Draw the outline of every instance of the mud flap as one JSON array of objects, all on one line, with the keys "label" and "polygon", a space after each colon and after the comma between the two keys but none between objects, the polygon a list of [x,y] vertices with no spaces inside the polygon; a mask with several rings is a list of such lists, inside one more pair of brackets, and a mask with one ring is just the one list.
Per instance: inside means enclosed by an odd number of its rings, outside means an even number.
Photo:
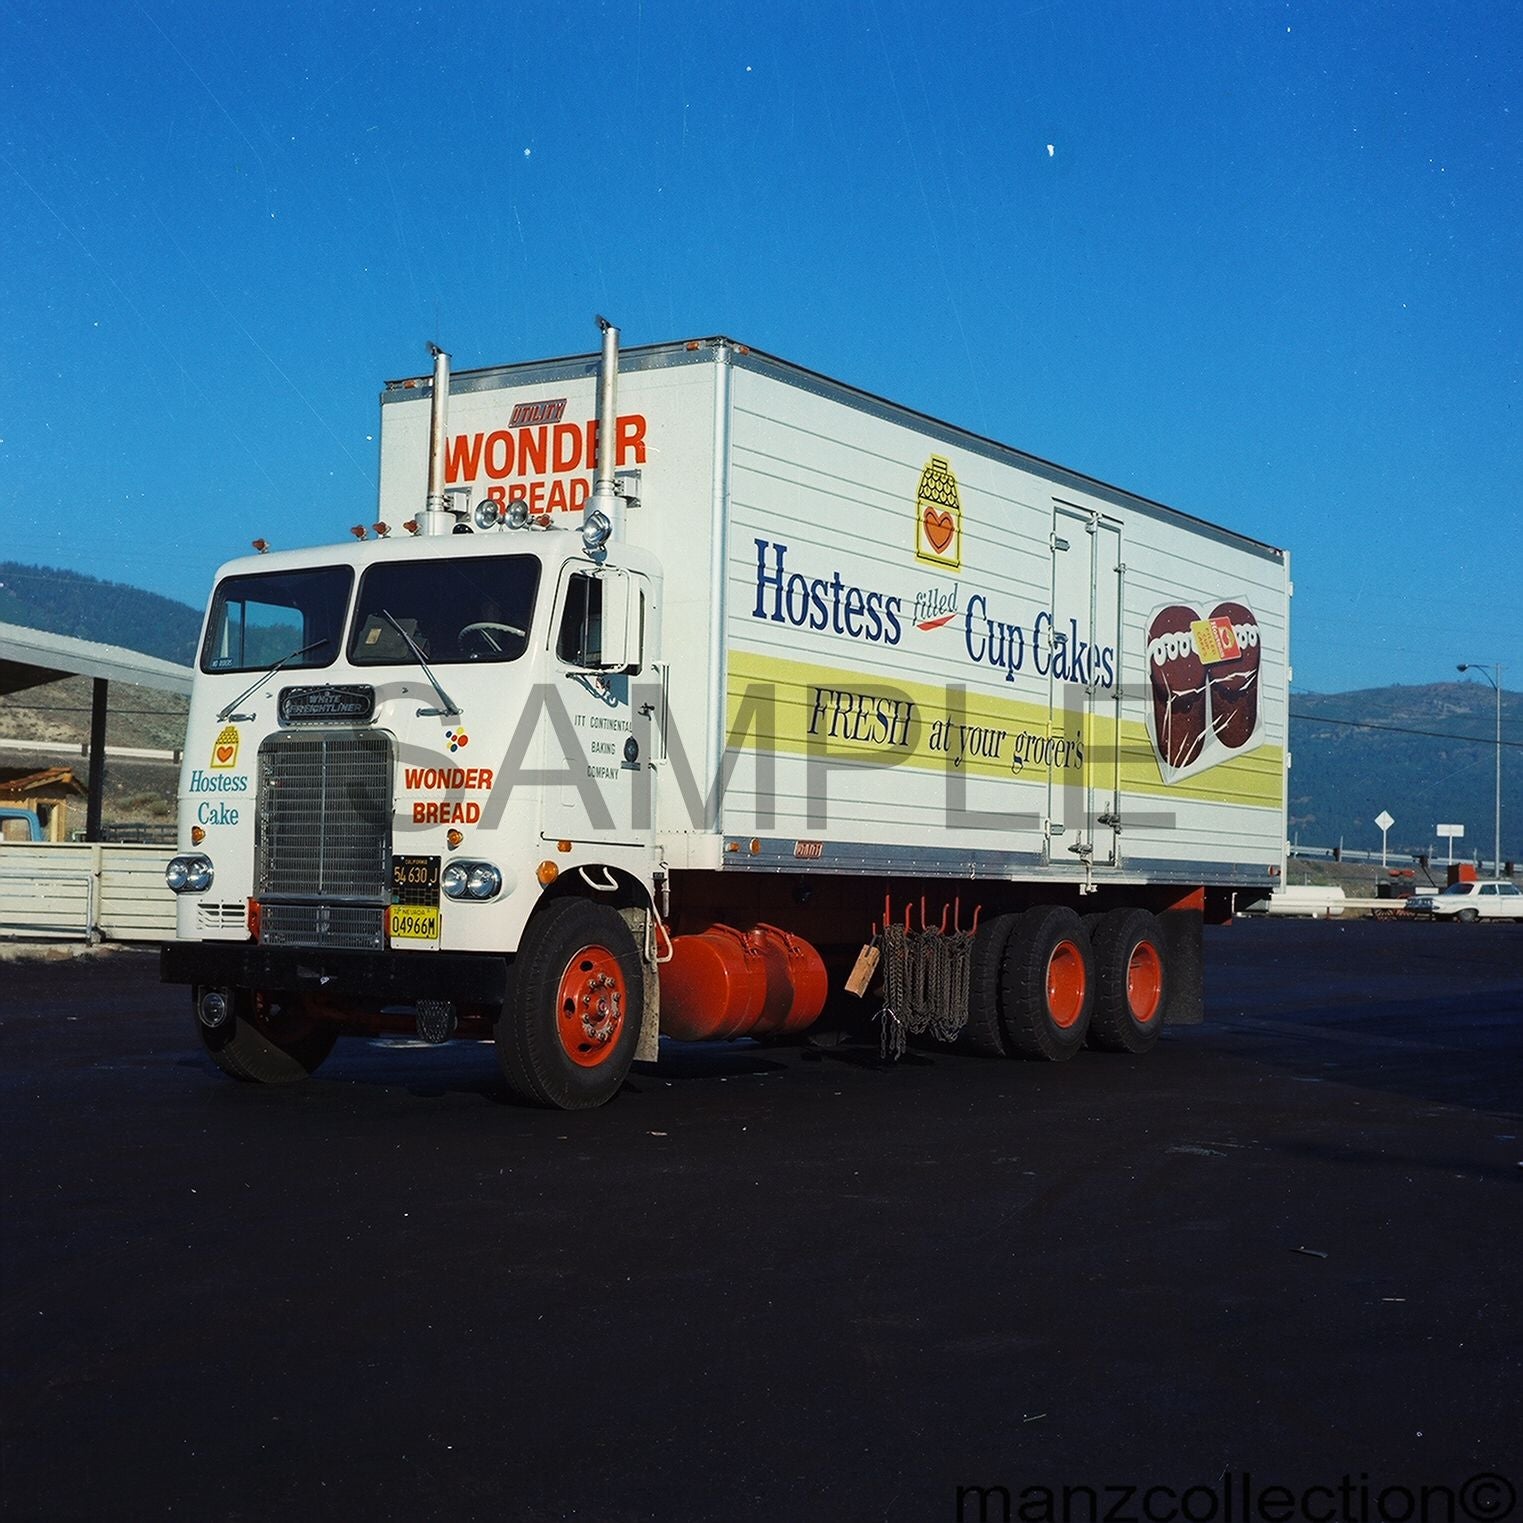
[{"label": "mud flap", "polygon": [[1167,1025],[1200,1025],[1204,1018],[1203,939],[1203,911],[1195,908],[1183,908],[1165,911],[1158,916],[1164,945],[1167,993],[1164,1020]]},{"label": "mud flap", "polygon": [[660,991],[659,968],[655,960],[655,936],[651,913],[647,908],[630,907],[619,910],[640,950],[644,992],[641,1029],[634,1057],[635,1062],[656,1063],[659,1052],[660,1008]]}]

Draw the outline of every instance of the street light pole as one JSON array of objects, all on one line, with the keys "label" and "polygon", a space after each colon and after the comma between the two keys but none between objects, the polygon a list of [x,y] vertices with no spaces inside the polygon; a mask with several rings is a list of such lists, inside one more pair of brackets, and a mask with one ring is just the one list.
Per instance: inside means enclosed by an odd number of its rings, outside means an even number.
[{"label": "street light pole", "polygon": [[1488,664],[1472,663],[1460,663],[1457,669],[1461,674],[1471,669],[1479,670],[1494,687],[1496,694],[1495,771],[1494,840],[1494,859],[1493,876],[1500,878],[1502,873],[1500,846],[1501,780],[1502,750],[1501,719],[1501,663],[1491,663],[1496,676],[1485,670]]}]

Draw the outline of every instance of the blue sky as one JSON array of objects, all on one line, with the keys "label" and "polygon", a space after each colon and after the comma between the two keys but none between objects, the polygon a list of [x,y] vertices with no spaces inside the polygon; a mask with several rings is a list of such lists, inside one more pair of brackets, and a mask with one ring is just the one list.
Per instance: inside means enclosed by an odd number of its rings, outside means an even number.
[{"label": "blue sky", "polygon": [[0,354],[9,382],[0,413],[0,557],[67,567],[202,603],[216,565],[262,534],[282,547],[333,539],[373,515],[379,383],[426,369],[425,341],[439,339],[462,368],[594,348],[593,311],[611,314],[631,345],[719,332],[1292,550],[1296,687],[1320,690],[1449,679],[1458,660],[1503,661],[1510,689],[1523,686],[1523,15],[1513,4],[1154,4],[662,3],[365,5],[11,1],[0,15]]}]

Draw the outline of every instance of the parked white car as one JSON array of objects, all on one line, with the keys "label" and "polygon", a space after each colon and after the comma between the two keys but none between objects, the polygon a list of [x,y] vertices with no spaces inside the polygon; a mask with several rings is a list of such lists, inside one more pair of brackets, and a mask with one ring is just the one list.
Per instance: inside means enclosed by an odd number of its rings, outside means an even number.
[{"label": "parked white car", "polygon": [[1453,883],[1436,895],[1415,896],[1407,903],[1408,915],[1472,922],[1485,918],[1523,920],[1523,890],[1508,880],[1483,880]]}]

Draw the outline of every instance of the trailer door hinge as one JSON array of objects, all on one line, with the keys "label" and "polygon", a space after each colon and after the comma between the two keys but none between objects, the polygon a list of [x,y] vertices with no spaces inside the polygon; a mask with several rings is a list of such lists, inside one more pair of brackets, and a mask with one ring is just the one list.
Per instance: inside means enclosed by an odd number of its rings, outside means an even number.
[{"label": "trailer door hinge", "polygon": [[1116,812],[1108,812],[1097,816],[1096,823],[1103,827],[1112,829],[1118,832],[1122,829],[1121,816]]}]

